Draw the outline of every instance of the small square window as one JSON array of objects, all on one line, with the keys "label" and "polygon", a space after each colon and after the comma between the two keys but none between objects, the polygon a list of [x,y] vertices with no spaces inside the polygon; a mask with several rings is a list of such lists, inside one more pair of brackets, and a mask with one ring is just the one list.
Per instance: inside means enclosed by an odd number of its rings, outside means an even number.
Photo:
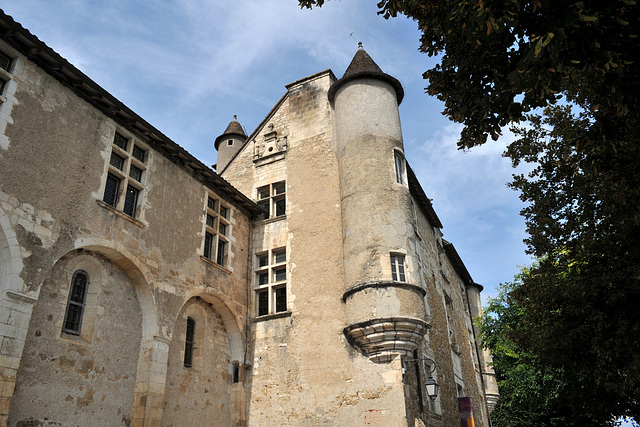
[{"label": "small square window", "polygon": [[233,146],[233,139],[229,139],[227,142],[228,146]]},{"label": "small square window", "polygon": [[217,211],[217,200],[210,198],[208,198],[207,205],[208,208],[212,210]]},{"label": "small square window", "polygon": [[265,186],[258,189],[258,198],[259,200],[266,199],[270,197],[270,193],[269,186]]},{"label": "small square window", "polygon": [[219,226],[219,234],[223,236],[226,236],[227,230],[227,226],[226,224],[220,223]]},{"label": "small square window", "polygon": [[207,214],[206,217],[206,225],[212,228],[215,228],[215,217],[211,215]]},{"label": "small square window", "polygon": [[4,69],[4,70],[9,72],[10,70],[10,66],[12,62],[12,59],[8,56],[6,55],[2,52],[0,52],[0,68]]},{"label": "small square window", "polygon": [[220,216],[223,218],[228,219],[228,217],[229,209],[223,206],[221,206],[220,209]]},{"label": "small square window", "polygon": [[127,151],[128,143],[128,139],[116,132],[115,134],[113,143],[120,148],[125,151]]},{"label": "small square window", "polygon": [[141,162],[143,162],[144,164],[146,152],[139,147],[135,145],[134,146],[132,152],[132,156]]},{"label": "small square window", "polygon": [[121,171],[123,170],[124,162],[124,158],[121,157],[112,152],[111,154],[110,161],[110,165]]},{"label": "small square window", "polygon": [[265,285],[269,283],[268,277],[269,277],[268,273],[264,272],[266,273],[261,273],[258,275],[258,279],[259,285]]},{"label": "small square window", "polygon": [[279,252],[274,252],[274,263],[281,263],[286,261],[286,251],[277,251]]},{"label": "small square window", "polygon": [[143,181],[142,180],[142,175],[143,171],[140,169],[132,165],[130,167],[129,176],[135,180],[139,182]]},{"label": "small square window", "polygon": [[286,268],[283,269],[275,270],[274,275],[274,281],[278,282],[286,280]]},{"label": "small square window", "polygon": [[273,191],[274,195],[284,194],[285,192],[285,184],[284,182],[281,182],[273,184]]},{"label": "small square window", "polygon": [[268,257],[265,253],[265,255],[259,255],[258,258],[258,263],[260,267],[264,267],[264,266],[268,265]]}]

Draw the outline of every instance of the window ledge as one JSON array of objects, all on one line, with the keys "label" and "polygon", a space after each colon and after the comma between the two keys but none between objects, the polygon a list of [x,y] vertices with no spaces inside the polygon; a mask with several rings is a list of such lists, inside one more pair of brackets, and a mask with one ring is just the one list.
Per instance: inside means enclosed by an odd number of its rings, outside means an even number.
[{"label": "window ledge", "polygon": [[232,270],[228,269],[205,257],[201,255],[200,254],[200,259],[210,265],[228,274],[232,274]]},{"label": "window ledge", "polygon": [[64,341],[70,343],[72,343],[78,345],[91,345],[92,343],[87,337],[81,334],[79,335],[73,334],[66,331],[62,331],[60,336],[59,338]]},{"label": "window ledge", "polygon": [[102,201],[103,200],[96,199],[96,203],[100,206],[104,208],[118,216],[128,221],[141,228],[145,228],[145,223],[139,220],[135,219],[124,213],[116,209],[110,205]]},{"label": "window ledge", "polygon": [[285,215],[281,215],[273,218],[263,219],[265,220],[260,220],[256,221],[256,224],[261,224],[259,225],[267,224],[279,221],[286,219],[286,213]]},{"label": "window ledge", "polygon": [[9,80],[13,78],[13,74],[7,71],[2,68],[0,68],[0,78],[2,78],[5,80]]},{"label": "window ledge", "polygon": [[281,318],[291,317],[292,313],[291,311],[283,311],[285,312],[280,312],[272,314],[255,317],[252,321],[254,323],[271,320]]}]

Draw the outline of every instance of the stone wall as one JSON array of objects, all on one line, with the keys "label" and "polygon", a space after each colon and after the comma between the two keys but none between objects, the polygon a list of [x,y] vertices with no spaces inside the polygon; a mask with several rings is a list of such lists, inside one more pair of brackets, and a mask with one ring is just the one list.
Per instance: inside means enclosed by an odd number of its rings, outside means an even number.
[{"label": "stone wall", "polygon": [[[251,228],[249,215],[231,201],[224,201],[215,190],[202,184],[180,165],[159,153],[132,129],[114,122],[26,58],[16,54],[12,71],[12,102],[10,112],[1,104],[5,124],[0,155],[0,302],[1,368],[0,426],[11,410],[11,420],[66,424],[76,418],[72,414],[110,412],[111,425],[139,425],[162,420],[169,352],[174,335],[174,327],[186,302],[198,296],[209,305],[207,321],[223,323],[228,343],[228,354],[214,364],[219,381],[228,381],[231,362],[245,363],[247,316],[247,275]],[[147,151],[140,200],[134,218],[102,202],[114,135],[117,131]],[[96,259],[95,275],[106,278],[95,281],[91,275],[90,294],[95,291],[95,304],[87,306],[79,338],[60,331],[70,279],[67,261],[80,257]],[[231,210],[228,234],[230,246],[226,264],[222,267],[202,257],[207,197],[220,198]],[[231,420],[244,420],[244,391],[236,386],[228,389],[225,408]],[[26,395],[36,391],[40,397],[27,404]],[[64,390],[62,397],[52,385],[59,383]],[[232,394],[236,413],[230,414]],[[126,379],[110,374],[118,370]],[[204,397],[200,408],[206,413]]]}]

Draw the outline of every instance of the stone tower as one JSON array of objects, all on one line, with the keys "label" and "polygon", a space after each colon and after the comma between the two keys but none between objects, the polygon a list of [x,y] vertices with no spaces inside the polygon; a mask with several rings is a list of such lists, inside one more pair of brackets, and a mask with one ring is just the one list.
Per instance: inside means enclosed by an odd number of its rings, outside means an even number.
[{"label": "stone tower", "polygon": [[219,172],[223,171],[227,165],[240,149],[246,141],[247,137],[241,125],[237,120],[237,116],[235,114],[234,117],[223,134],[217,137],[214,143],[214,147],[218,152],[218,158],[216,166],[216,170]]},{"label": "stone tower", "polygon": [[428,328],[424,298],[425,290],[420,281],[418,258],[415,253],[415,231],[411,225],[414,217],[407,176],[398,106],[402,100],[404,92],[400,82],[380,69],[360,44],[357,52],[343,77],[332,85],[327,95],[334,110],[335,151],[338,160],[344,257],[344,274],[346,287],[343,299],[346,305],[347,325],[344,331],[349,342],[374,362],[387,362],[398,355],[411,356],[418,346]]}]

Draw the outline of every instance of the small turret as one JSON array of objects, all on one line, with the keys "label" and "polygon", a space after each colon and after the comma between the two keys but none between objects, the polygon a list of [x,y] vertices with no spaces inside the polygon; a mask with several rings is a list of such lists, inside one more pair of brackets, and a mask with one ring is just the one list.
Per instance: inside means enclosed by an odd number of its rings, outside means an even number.
[{"label": "small turret", "polygon": [[235,114],[234,117],[223,134],[217,137],[214,143],[214,147],[218,152],[218,158],[216,166],[216,169],[220,174],[244,144],[247,138],[247,137],[241,125],[237,120],[237,116]]}]

